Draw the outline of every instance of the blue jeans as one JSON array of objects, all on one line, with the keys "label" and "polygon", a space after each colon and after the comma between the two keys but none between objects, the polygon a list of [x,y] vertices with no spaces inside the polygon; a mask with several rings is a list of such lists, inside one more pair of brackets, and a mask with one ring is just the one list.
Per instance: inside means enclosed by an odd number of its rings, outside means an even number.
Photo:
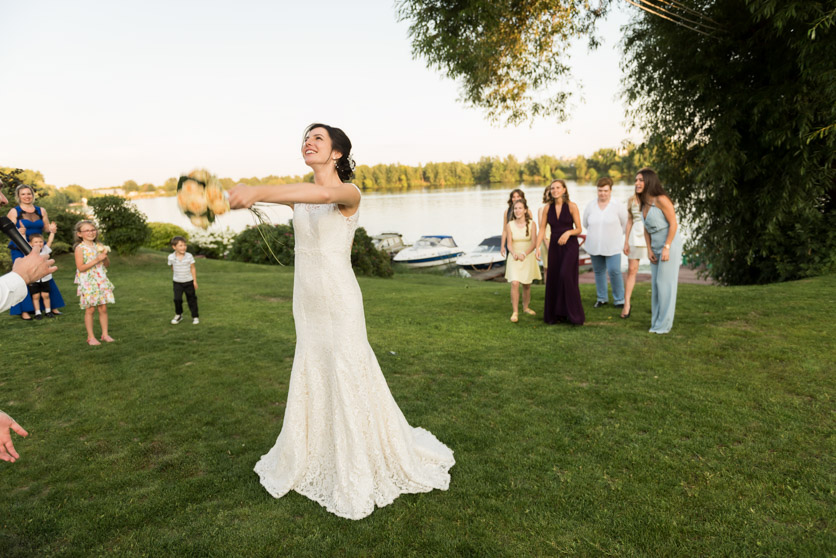
[{"label": "blue jeans", "polygon": [[621,269],[621,253],[609,256],[601,256],[591,255],[591,261],[595,277],[597,301],[602,302],[607,302],[609,298],[607,284],[607,275],[609,275],[609,279],[612,289],[614,304],[623,304],[625,295],[624,286]]}]

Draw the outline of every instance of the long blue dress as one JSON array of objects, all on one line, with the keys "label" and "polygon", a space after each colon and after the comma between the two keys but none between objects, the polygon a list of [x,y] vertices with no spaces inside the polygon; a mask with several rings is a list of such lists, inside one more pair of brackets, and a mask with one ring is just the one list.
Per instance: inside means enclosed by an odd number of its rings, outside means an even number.
[{"label": "long blue dress", "polygon": [[672,328],[675,311],[679,271],[682,258],[683,245],[679,230],[675,234],[669,252],[669,261],[661,262],[661,253],[667,238],[670,226],[662,211],[654,204],[649,209],[644,219],[644,226],[651,239],[651,249],[657,260],[656,264],[651,263],[652,307],[652,316],[650,332],[661,334],[669,332]]},{"label": "long blue dress", "polygon": [[[19,205],[15,207],[18,218],[16,224],[19,228],[21,221],[26,230],[26,240],[29,240],[30,235],[37,233],[43,235],[44,223],[42,216],[40,207],[35,206],[35,213],[36,219],[32,220],[25,218],[25,215],[34,215],[25,213]],[[54,279],[49,279],[49,292],[51,309],[55,309],[64,307],[65,303]],[[10,315],[20,315],[24,312],[31,313],[35,311],[34,304],[30,294],[27,292],[26,298],[20,303],[10,308]],[[10,242],[9,246],[11,254],[12,262],[21,257],[23,257],[23,253],[18,250],[14,244]],[[41,301],[42,310],[44,312],[43,301]]]}]

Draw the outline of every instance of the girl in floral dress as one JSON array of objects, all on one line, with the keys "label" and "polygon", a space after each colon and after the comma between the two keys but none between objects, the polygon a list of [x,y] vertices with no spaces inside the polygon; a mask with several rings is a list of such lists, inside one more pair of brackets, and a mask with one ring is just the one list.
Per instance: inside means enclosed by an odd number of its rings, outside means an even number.
[{"label": "girl in floral dress", "polygon": [[108,333],[107,303],[115,303],[113,292],[113,285],[107,277],[106,268],[110,264],[108,256],[109,248],[97,242],[98,232],[94,223],[89,220],[83,220],[77,223],[74,230],[78,239],[74,249],[77,272],[74,282],[78,285],[77,294],[80,298],[80,307],[85,310],[85,325],[87,332],[87,344],[92,345],[98,345],[102,344],[96,339],[93,329],[93,314],[98,308],[100,324],[102,331],[101,340],[107,342],[115,341]]}]

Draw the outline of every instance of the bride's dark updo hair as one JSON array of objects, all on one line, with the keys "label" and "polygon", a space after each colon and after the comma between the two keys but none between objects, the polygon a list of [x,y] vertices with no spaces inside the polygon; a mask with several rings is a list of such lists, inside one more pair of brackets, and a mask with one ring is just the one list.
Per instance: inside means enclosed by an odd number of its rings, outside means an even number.
[{"label": "bride's dark updo hair", "polygon": [[332,149],[338,151],[342,154],[341,158],[336,161],[336,170],[341,181],[346,182],[351,180],[354,176],[355,163],[351,155],[352,144],[347,135],[339,128],[320,123],[313,123],[306,128],[303,137],[307,137],[308,133],[315,128],[322,128],[326,130],[332,142]]}]

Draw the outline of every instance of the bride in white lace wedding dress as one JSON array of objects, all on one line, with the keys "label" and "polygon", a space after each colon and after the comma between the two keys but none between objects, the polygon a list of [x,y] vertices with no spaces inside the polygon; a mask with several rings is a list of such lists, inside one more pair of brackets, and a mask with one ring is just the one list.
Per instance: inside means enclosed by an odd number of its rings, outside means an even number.
[{"label": "bride in white lace wedding dress", "polygon": [[282,429],[273,448],[256,463],[255,470],[268,492],[278,499],[292,489],[323,505],[330,512],[349,519],[362,519],[378,507],[386,506],[401,494],[449,488],[449,470],[454,464],[453,452],[425,429],[410,427],[392,396],[367,338],[362,295],[350,264],[350,253],[358,218],[360,193],[356,186],[342,182],[352,175],[353,163],[350,159],[351,143],[340,129],[316,123],[307,128],[302,150],[306,163],[314,169],[316,183],[257,187],[238,185],[229,194],[231,207],[249,207],[256,201],[283,203],[293,207],[295,258],[293,308],[297,341]]}]

